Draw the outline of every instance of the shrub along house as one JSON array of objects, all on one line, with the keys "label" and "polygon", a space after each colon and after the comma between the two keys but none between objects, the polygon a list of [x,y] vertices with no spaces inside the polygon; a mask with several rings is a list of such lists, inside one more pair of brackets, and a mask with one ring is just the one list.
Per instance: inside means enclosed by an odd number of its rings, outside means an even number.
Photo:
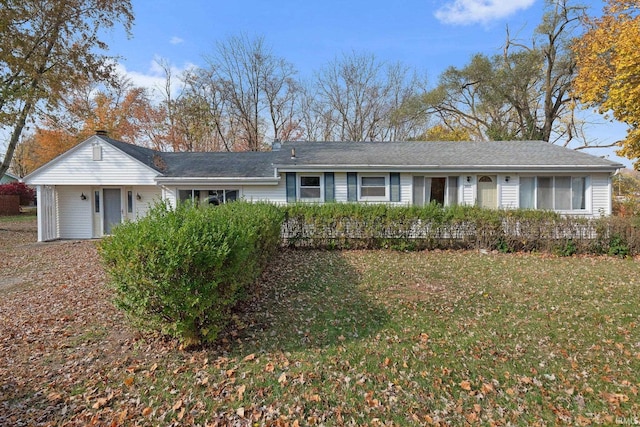
[{"label": "shrub along house", "polygon": [[97,238],[110,233],[115,224],[144,216],[155,200],[165,200],[172,204],[191,199],[214,205],[240,199],[281,204],[300,202],[353,202],[421,205],[436,202],[443,205],[474,204],[488,208],[512,209],[519,208],[554,210],[567,215],[594,217],[611,214],[611,176],[623,165],[604,159],[539,141],[473,142],[287,142],[267,152],[217,152],[213,153],[161,152],[113,140],[99,132],[24,178],[25,182],[37,188],[38,212],[38,240]]}]

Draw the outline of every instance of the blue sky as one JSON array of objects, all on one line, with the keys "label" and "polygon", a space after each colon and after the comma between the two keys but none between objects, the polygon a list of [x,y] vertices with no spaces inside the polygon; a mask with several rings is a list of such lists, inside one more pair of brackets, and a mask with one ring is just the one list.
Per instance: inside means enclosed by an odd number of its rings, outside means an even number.
[{"label": "blue sky", "polygon": [[[126,38],[123,31],[117,31],[107,36],[111,54],[120,56],[121,67],[136,84],[151,86],[162,84],[162,74],[155,62],[159,57],[169,62],[176,74],[193,64],[204,65],[204,56],[214,51],[216,43],[234,35],[262,36],[275,54],[286,59],[295,66],[301,78],[311,78],[314,72],[343,53],[352,52],[374,54],[378,60],[402,63],[427,76],[430,85],[436,85],[439,74],[449,66],[464,66],[474,53],[499,54],[505,39],[505,29],[508,24],[512,36],[527,40],[541,19],[545,0],[397,0],[393,2],[376,0],[231,0],[132,0],[136,19],[131,40]],[[603,144],[623,138],[625,128],[619,124],[611,124],[598,117],[589,117],[600,123],[589,128],[590,135]],[[611,149],[587,151],[630,165],[630,161],[616,157]],[[587,0],[580,3],[590,7],[591,14],[600,13],[604,1]]]}]

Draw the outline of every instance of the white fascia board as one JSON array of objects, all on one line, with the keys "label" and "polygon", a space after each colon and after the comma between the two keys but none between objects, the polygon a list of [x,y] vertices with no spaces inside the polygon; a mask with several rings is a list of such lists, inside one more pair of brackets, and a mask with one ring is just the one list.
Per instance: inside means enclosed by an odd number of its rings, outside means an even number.
[{"label": "white fascia board", "polygon": [[158,177],[156,181],[158,185],[192,185],[197,186],[215,184],[228,186],[229,185],[279,185],[280,177],[267,178],[261,177]]}]

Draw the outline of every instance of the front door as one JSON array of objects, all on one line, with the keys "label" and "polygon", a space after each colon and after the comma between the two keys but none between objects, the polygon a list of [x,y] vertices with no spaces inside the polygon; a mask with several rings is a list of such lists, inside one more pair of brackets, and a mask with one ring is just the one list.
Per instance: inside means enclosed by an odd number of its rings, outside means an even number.
[{"label": "front door", "polygon": [[478,179],[478,205],[482,208],[488,208],[493,209],[497,208],[497,183],[496,185],[497,177],[495,176],[480,176]]},{"label": "front door", "polygon": [[121,193],[120,189],[103,189],[104,234],[107,235],[111,234],[112,228],[121,222],[122,218],[121,197]]}]

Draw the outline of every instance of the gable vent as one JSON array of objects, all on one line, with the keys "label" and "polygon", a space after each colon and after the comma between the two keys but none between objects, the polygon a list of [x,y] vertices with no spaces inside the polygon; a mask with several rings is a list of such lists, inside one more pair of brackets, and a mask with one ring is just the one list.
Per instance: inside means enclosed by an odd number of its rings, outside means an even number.
[{"label": "gable vent", "polygon": [[98,144],[94,144],[92,148],[93,148],[93,161],[101,161],[102,159],[102,147]]}]

